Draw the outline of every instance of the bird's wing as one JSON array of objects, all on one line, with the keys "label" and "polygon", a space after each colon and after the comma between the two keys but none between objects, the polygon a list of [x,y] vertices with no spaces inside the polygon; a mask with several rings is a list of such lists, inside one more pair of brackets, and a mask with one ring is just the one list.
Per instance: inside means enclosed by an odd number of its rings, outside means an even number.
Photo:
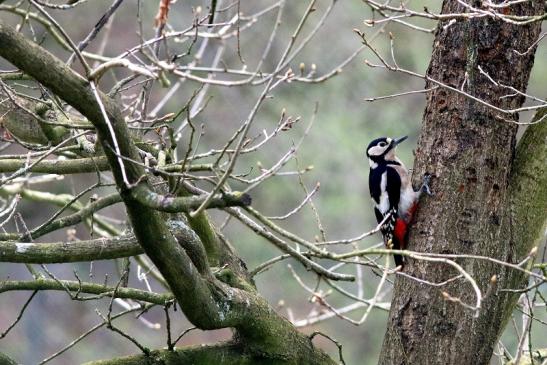
[{"label": "bird's wing", "polygon": [[382,176],[385,171],[385,167],[381,166],[370,170],[369,177],[369,187],[370,195],[376,205],[380,204],[381,188],[381,182]]},{"label": "bird's wing", "polygon": [[397,211],[400,200],[401,188],[401,179],[399,175],[395,169],[389,166],[388,166],[386,170],[387,177],[386,190],[388,196],[389,204],[389,211],[393,210]]},{"label": "bird's wing", "polygon": [[395,220],[397,216],[397,208],[399,204],[400,198],[401,180],[396,170],[388,166],[384,168],[379,168],[372,170],[369,176],[369,187],[371,196],[375,204],[374,212],[378,223],[379,223],[383,220],[385,216],[391,212],[393,220]]}]

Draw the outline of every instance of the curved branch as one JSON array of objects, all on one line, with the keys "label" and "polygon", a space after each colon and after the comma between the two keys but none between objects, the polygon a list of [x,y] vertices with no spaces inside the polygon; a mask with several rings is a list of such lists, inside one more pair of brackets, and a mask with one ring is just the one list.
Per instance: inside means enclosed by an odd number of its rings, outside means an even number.
[{"label": "curved branch", "polygon": [[235,209],[227,208],[227,212],[247,226],[257,234],[265,238],[281,250],[289,254],[309,270],[312,270],[318,274],[332,280],[338,280],[353,281],[356,279],[353,275],[338,273],[330,271],[319,264],[306,257],[305,255],[296,249],[292,248],[288,243],[280,239],[265,228],[256,223],[240,212]]}]

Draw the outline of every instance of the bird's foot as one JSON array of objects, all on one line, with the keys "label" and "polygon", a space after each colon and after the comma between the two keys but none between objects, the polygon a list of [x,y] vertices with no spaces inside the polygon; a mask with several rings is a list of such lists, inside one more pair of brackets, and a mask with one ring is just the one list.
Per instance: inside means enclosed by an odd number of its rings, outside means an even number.
[{"label": "bird's foot", "polygon": [[429,196],[434,196],[430,188],[430,184],[432,176],[428,173],[424,174],[424,175],[421,188],[420,187],[421,192],[426,194]]},{"label": "bird's foot", "polygon": [[389,239],[386,243],[386,247],[389,249],[393,249],[393,244],[392,239]]}]

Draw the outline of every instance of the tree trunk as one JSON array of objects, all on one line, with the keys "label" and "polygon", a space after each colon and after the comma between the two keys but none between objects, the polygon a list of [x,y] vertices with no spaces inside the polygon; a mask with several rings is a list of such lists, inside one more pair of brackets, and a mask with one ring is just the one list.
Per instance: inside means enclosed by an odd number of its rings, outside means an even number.
[{"label": "tree trunk", "polygon": [[[447,88],[439,87],[429,93],[417,150],[413,180],[417,184],[426,171],[434,175],[433,186],[434,196],[423,199],[411,233],[410,250],[446,254],[468,254],[492,257],[499,260],[516,263],[528,254],[531,243],[512,227],[529,223],[520,211],[511,207],[517,183],[512,181],[512,165],[516,151],[517,115],[502,113]],[[499,290],[504,288],[522,286],[524,277],[515,270],[483,260],[461,258],[456,260],[476,281],[482,294],[482,302],[478,311],[471,310],[456,302],[447,300],[443,292],[467,304],[476,305],[477,296],[468,281],[460,278],[440,288],[402,277],[397,278],[387,330],[379,364],[487,364],[515,301],[515,296]],[[455,21],[452,25],[447,21],[440,22],[436,32],[432,57],[427,73],[427,88],[435,86],[434,80],[472,95],[502,109],[520,108],[524,100],[523,96],[499,97],[515,93],[501,85],[510,86],[525,92],[533,62],[535,48],[522,56],[514,51],[525,53],[538,38],[541,24],[516,25],[487,17]],[[410,260],[404,273],[438,284],[459,274],[447,264]],[[516,15],[542,14],[544,1],[531,1],[508,8]],[[539,175],[518,196],[525,196],[545,182],[545,167],[531,173]],[[455,0],[444,0],[442,13],[465,13],[465,8]],[[546,198],[544,193],[535,209],[527,214],[535,214],[545,221]],[[543,223],[535,227],[525,226],[528,233],[538,238]],[[545,140],[539,143],[541,155],[545,159]],[[516,208],[525,203],[515,200]],[[546,129],[544,124],[534,128]],[[533,159],[537,154],[523,158]]]}]

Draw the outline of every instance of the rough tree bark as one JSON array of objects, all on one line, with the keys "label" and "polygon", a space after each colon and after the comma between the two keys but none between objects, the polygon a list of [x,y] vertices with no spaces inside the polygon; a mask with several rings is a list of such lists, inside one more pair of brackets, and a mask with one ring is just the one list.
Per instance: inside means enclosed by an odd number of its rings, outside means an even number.
[{"label": "rough tree bark", "polygon": [[[547,183],[545,138],[547,129],[545,122],[529,128],[516,149],[517,115],[503,114],[455,92],[439,87],[428,94],[421,133],[416,154],[414,182],[418,182],[425,171],[434,174],[433,189],[436,195],[423,201],[411,234],[410,250],[448,254],[469,254],[486,256],[516,264],[527,255],[544,227],[547,202],[545,187]],[[442,290],[468,304],[475,304],[475,294],[468,282],[458,280],[440,289],[405,278],[398,278],[379,364],[488,364],[495,345],[516,302],[516,296],[499,289],[522,287],[525,278],[517,271],[482,260],[458,259],[459,263],[474,277],[484,296],[478,316],[471,310],[443,298]],[[524,97],[499,98],[512,92],[500,85],[507,85],[525,92],[533,62],[535,48],[522,56],[514,51],[526,52],[539,35],[541,24],[515,25],[485,17],[458,21],[448,26],[448,21],[440,22],[436,31],[432,57],[427,73],[427,88],[434,86],[432,79],[464,91],[500,108],[511,109],[521,107]],[[406,273],[431,282],[441,282],[456,275],[448,265],[411,261],[405,269]],[[544,1],[531,1],[509,8],[517,15],[542,14]],[[463,13],[467,10],[457,0],[444,0],[442,13]],[[479,67],[500,84],[495,85],[480,71]]]}]

